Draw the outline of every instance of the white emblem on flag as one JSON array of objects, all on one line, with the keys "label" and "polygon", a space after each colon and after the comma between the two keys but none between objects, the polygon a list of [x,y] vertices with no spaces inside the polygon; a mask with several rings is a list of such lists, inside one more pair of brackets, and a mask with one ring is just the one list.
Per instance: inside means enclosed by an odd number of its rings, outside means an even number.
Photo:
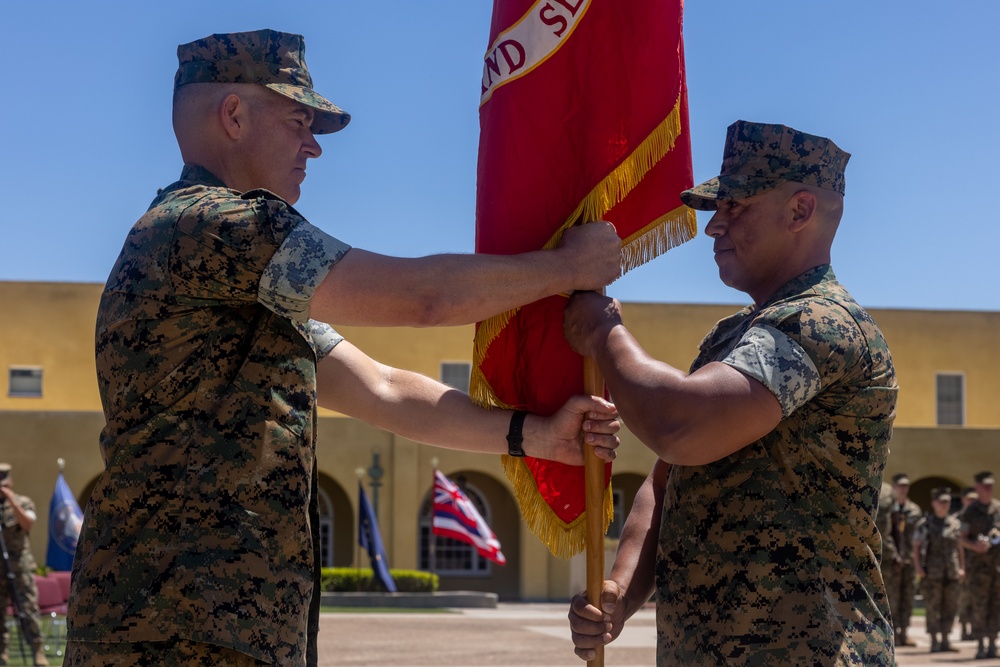
[{"label": "white emblem on flag", "polygon": [[526,74],[549,58],[565,43],[588,8],[591,0],[538,0],[519,21],[498,36],[485,55],[481,94],[481,106],[489,99],[495,89]]}]

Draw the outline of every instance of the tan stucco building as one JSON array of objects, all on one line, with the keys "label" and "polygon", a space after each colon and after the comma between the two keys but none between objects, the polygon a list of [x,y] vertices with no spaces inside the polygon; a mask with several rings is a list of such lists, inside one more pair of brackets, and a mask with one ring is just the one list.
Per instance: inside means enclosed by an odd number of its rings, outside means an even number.
[{"label": "tan stucco building", "polygon": [[[358,472],[370,498],[374,496],[370,472],[376,459],[382,471],[378,493],[379,519],[391,567],[416,569],[429,566],[426,520],[434,463],[478,500],[507,557],[507,566],[498,567],[465,550],[434,552],[443,588],[493,591],[508,599],[565,599],[585,585],[582,555],[568,561],[554,558],[524,526],[498,458],[425,447],[334,413],[322,412],[318,433],[323,545],[325,563],[340,566],[368,563],[356,546]],[[96,381],[93,335],[101,284],[0,282],[0,366],[5,384],[0,387],[0,458],[14,465],[14,489],[35,499],[40,517],[31,537],[36,559],[44,563],[48,525],[48,506],[58,472],[57,459],[66,459],[65,478],[83,505],[103,465],[97,441],[104,423]],[[901,389],[887,475],[905,470],[914,482],[910,497],[926,506],[929,489],[942,483],[957,488],[970,485],[973,473],[985,469],[1000,470],[1000,323],[999,312],[936,311],[873,309],[871,313],[889,340]],[[337,327],[350,340],[379,361],[461,384],[472,356],[472,326],[435,329],[384,329]],[[717,320],[732,313],[738,306],[635,303],[624,306],[630,330],[652,355],[685,370],[695,355],[698,342]],[[613,478],[618,516],[626,513],[636,490],[653,462],[652,453],[625,431]],[[612,554],[616,542],[607,540]]]}]

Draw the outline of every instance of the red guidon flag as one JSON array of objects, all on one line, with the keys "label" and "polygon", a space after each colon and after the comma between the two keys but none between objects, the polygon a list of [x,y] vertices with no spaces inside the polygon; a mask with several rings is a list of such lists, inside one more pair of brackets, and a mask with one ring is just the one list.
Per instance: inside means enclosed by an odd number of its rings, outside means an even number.
[{"label": "red guidon flag", "polygon": [[[682,41],[682,0],[495,0],[488,48],[483,67],[476,218],[476,252],[508,255],[555,246],[564,230],[575,223],[600,220],[613,222],[623,240],[624,270],[629,270],[696,235],[695,213],[681,204],[679,193],[693,184]],[[569,348],[562,334],[563,296],[554,296],[477,324],[471,394],[480,403],[550,415],[573,394],[583,393],[583,359]],[[585,548],[584,468],[505,456],[502,461],[526,522],[556,556],[569,557]],[[609,464],[606,469],[605,527],[613,517]]]}]

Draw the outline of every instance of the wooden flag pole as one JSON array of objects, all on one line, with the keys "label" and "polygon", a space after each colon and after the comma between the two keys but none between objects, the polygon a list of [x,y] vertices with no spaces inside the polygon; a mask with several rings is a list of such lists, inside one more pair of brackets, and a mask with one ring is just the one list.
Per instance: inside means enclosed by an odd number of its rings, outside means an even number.
[{"label": "wooden flag pole", "polygon": [[[589,602],[600,610],[604,578],[604,513],[605,465],[588,445],[584,448],[585,466],[586,561],[587,598]],[[584,361],[584,391],[591,395],[604,396],[604,380],[594,359],[587,356]],[[604,667],[604,647],[598,645],[596,657],[588,662],[588,667]]]}]

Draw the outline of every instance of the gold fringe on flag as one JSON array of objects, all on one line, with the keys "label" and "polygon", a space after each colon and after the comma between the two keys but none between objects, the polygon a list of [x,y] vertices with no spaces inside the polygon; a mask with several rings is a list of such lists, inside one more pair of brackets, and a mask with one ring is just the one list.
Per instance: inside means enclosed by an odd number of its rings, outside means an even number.
[{"label": "gold fringe on flag", "polygon": [[[555,248],[564,231],[578,222],[599,220],[630,193],[656,164],[672,150],[681,132],[681,99],[680,95],[672,111],[619,166],[595,186],[543,247],[547,249]],[[583,514],[568,525],[559,518],[538,492],[536,482],[523,460],[503,455],[502,462],[505,473],[513,486],[520,510],[528,527],[557,556],[567,559],[584,550],[586,543],[586,522]],[[682,205],[653,221],[623,240],[622,271],[626,272],[693,238],[698,233],[695,210]],[[484,407],[512,408],[498,399],[481,370],[489,346],[516,314],[517,308],[480,322],[475,334],[473,367],[469,393],[475,402]],[[613,496],[610,483],[604,493],[604,531],[613,519]]]},{"label": "gold fringe on flag", "polygon": [[[547,249],[555,248],[563,232],[579,220],[598,220],[627,196],[653,166],[672,150],[681,132],[681,97],[679,96],[672,111],[616,169],[595,186],[543,247]],[[698,233],[695,210],[682,205],[658,218],[623,240],[622,271],[626,272],[693,238]],[[470,383],[470,394],[479,405],[486,407],[501,406],[485,378],[479,370],[491,343],[507,325],[519,309],[514,309],[483,320],[477,328],[474,341],[473,373]]]},{"label": "gold fringe on flag", "polygon": [[[563,522],[554,512],[538,492],[535,480],[523,459],[502,455],[502,463],[504,471],[514,488],[515,496],[526,525],[547,547],[552,554],[563,559],[568,559],[584,550],[586,543],[586,517],[583,513],[570,523]],[[612,487],[609,483],[604,492],[604,533],[614,516]]]},{"label": "gold fringe on flag", "polygon": [[[654,166],[673,149],[677,139],[682,132],[681,121],[681,97],[679,96],[671,112],[636,148],[624,161],[599,183],[595,186],[543,247],[547,249],[555,248],[564,231],[580,221],[586,222],[598,220],[628,195]],[[635,266],[624,265],[623,269],[627,271]],[[690,220],[694,221],[695,213],[691,210]],[[689,240],[693,236],[688,236],[682,240]],[[654,221],[647,228],[658,222]]]},{"label": "gold fringe on flag", "polygon": [[470,398],[478,405],[489,409],[496,407],[505,410],[511,410],[516,408],[506,404],[498,399],[492,389],[481,370],[480,362],[486,355],[480,352],[480,349],[477,344],[474,350],[474,355],[480,358],[475,361],[471,372],[470,385]]},{"label": "gold fringe on flag", "polygon": [[623,240],[623,271],[627,271],[642,265],[667,251],[692,239],[697,235],[697,223],[695,210],[683,205],[655,220],[651,223]]},{"label": "gold fringe on flag", "polygon": [[481,370],[489,345],[507,325],[519,309],[514,309],[489,318],[479,323],[476,329],[474,340],[473,365],[470,380],[470,396],[478,405],[488,408],[495,406],[504,409],[512,409],[497,398]]}]

